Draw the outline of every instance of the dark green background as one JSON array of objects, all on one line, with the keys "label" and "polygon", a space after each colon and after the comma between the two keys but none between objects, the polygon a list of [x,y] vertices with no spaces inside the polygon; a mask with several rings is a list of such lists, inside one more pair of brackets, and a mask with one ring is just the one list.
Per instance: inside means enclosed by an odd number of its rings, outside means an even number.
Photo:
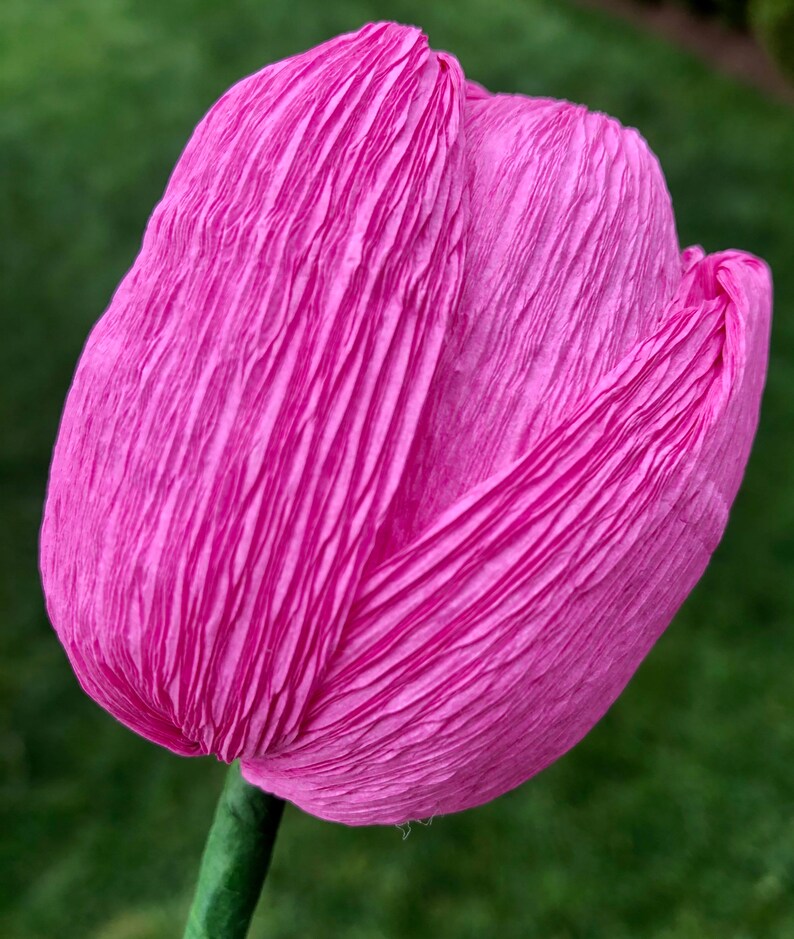
[{"label": "dark green background", "polygon": [[0,10],[0,112],[2,315],[0,326],[0,423],[2,427],[0,584],[1,936],[6,939],[165,939],[179,934],[201,845],[224,770],[211,761],[184,761],[130,734],[82,695],[45,618],[36,571],[36,538],[49,454],[62,402],[81,344],[137,250],[146,220],[194,123],[229,84],[266,63],[378,17],[420,23],[435,46],[455,52],[469,75],[496,90],[572,98],[638,126],[661,158],[675,203],[682,243],[751,249],[769,259],[775,275],[776,311],[771,368],[760,436],[727,535],[702,583],[611,713],[580,746],[540,777],[486,807],[415,827],[406,841],[396,828],[351,829],[323,823],[288,807],[255,937],[377,937],[600,939],[789,939],[794,935],[794,707],[792,404],[794,397],[794,114],[674,49],[609,18],[550,0],[460,0],[450,4],[241,0],[3,0]]}]

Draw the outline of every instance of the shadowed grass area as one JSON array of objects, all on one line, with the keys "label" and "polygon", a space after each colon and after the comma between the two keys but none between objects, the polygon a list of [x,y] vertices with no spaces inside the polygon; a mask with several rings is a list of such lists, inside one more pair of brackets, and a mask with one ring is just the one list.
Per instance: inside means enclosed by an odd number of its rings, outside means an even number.
[{"label": "shadowed grass area", "polygon": [[776,311],[771,372],[758,444],[726,538],[705,579],[616,706],[584,742],[546,773],[489,806],[414,828],[406,840],[396,828],[345,830],[288,808],[254,937],[502,937],[508,939],[784,939],[794,935],[794,682],[794,595],[789,587],[794,551],[791,423],[794,398],[794,114],[711,72],[702,64],[611,19],[549,0],[461,0],[454,4],[303,0],[170,0],[6,0],[0,8],[0,171],[4,225],[0,417],[2,425],[0,572],[0,831],[0,934],[6,939],[159,939],[179,935],[223,769],[212,761],[182,760],[128,733],[82,695],[46,622],[36,572],[36,536],[49,454],[62,401],[84,337],[134,256],[147,218],[191,129],[215,98],[233,81],[271,61],[373,19],[386,17],[422,24],[435,46],[455,52],[469,75],[496,90],[572,98],[639,126],[661,159],[676,206],[681,242],[753,250],[770,260],[776,280]]}]

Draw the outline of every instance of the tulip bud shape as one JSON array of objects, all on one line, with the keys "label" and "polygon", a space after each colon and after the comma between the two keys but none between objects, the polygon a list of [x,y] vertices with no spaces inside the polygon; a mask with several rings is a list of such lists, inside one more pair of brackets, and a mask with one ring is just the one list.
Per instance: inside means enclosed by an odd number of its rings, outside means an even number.
[{"label": "tulip bud shape", "polygon": [[197,126],[149,222],[139,254],[86,343],[67,399],[52,462],[41,540],[41,569],[49,614],[83,689],[123,723],[178,754],[240,759],[247,780],[321,817],[351,824],[396,823],[478,805],[524,782],[575,745],[608,709],[700,577],[720,539],[751,448],[765,374],[771,302],[770,275],[763,262],[742,252],[679,251],[671,203],[658,163],[638,132],[568,102],[492,94],[465,79],[455,58],[432,51],[419,30],[388,23],[371,25],[265,69],[232,87]]}]

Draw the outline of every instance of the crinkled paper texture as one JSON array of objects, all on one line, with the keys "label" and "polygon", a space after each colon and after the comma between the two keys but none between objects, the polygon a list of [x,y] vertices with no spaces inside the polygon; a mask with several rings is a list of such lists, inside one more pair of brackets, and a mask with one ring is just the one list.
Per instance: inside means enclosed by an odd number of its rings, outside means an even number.
[{"label": "crinkled paper texture", "polygon": [[140,254],[88,339],[66,403],[53,459],[41,539],[41,570],[50,616],[84,690],[129,727],[181,754],[242,758],[245,778],[323,817],[352,824],[401,822],[475,806],[525,781],[579,741],[612,703],[699,578],[722,535],[754,436],[766,365],[772,285],[764,262],[740,252],[679,251],[670,200],[657,162],[637,132],[567,102],[496,95],[466,81],[454,57],[432,51],[417,29],[378,23],[272,66],[233,86],[198,125],[148,225]]}]

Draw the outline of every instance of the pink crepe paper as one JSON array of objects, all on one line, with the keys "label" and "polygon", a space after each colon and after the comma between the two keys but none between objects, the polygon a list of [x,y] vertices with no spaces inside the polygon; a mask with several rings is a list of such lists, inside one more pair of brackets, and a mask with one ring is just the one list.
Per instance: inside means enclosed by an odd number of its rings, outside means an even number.
[{"label": "pink crepe paper", "polygon": [[766,363],[771,300],[770,271],[750,254],[679,251],[670,200],[657,162],[638,132],[567,102],[490,94],[465,79],[455,58],[432,51],[417,28],[374,24],[258,72],[230,89],[197,126],[147,227],[140,254],[88,339],[66,403],[51,469],[41,541],[41,567],[49,614],[84,690],[127,726],[180,754],[241,758],[246,779],[322,817],[351,824],[396,823],[475,806],[524,782],[572,747],[608,709],[703,572],[724,530],[755,432]]}]

